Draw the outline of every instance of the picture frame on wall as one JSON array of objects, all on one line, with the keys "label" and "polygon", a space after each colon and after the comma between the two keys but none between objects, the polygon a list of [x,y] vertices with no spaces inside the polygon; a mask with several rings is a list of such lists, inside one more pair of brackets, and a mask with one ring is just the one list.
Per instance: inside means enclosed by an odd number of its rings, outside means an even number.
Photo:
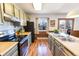
[{"label": "picture frame on wall", "polygon": [[50,20],[50,27],[55,27],[55,20]]}]

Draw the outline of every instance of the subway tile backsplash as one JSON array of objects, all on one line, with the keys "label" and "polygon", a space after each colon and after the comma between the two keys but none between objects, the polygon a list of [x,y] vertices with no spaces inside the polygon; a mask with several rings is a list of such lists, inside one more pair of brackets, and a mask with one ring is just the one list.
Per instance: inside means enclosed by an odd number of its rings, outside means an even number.
[{"label": "subway tile backsplash", "polygon": [[4,22],[4,24],[1,24],[0,27],[0,31],[5,33],[6,34],[13,33],[14,31],[14,26],[11,25],[10,22]]},{"label": "subway tile backsplash", "polygon": [[18,27],[14,27],[12,23],[10,22],[5,22],[2,24],[0,24],[0,32],[2,32],[6,35],[7,34],[11,34],[15,32],[21,28],[20,26]]}]

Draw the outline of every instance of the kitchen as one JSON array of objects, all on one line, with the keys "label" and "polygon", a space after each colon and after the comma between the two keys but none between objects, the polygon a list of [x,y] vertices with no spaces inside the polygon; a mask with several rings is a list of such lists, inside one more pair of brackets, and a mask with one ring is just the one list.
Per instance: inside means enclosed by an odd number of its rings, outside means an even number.
[{"label": "kitchen", "polygon": [[[33,4],[35,3],[0,3],[0,56],[79,56],[79,47],[78,49],[79,43],[79,16],[78,18],[79,12],[78,14],[79,10],[79,6],[78,8],[79,3],[42,3],[38,4],[38,5]],[[42,9],[41,11],[40,8],[37,9],[35,11],[35,6],[37,7],[39,6],[37,5],[42,6],[43,11]],[[50,7],[52,6],[53,8]],[[55,8],[56,7],[58,8]]]}]

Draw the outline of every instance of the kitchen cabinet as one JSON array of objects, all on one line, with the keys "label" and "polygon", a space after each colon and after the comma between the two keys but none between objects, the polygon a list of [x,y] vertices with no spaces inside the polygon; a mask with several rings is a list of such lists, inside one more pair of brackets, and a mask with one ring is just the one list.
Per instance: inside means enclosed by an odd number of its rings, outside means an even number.
[{"label": "kitchen cabinet", "polygon": [[18,42],[0,42],[0,56],[18,56]]},{"label": "kitchen cabinet", "polygon": [[55,56],[65,56],[64,52],[63,54],[64,50],[63,52],[62,49],[61,45],[57,42],[55,42]]},{"label": "kitchen cabinet", "polygon": [[4,4],[0,3],[0,24],[3,24],[3,5]]},{"label": "kitchen cabinet", "polygon": [[49,41],[48,39],[49,47],[51,51],[54,56],[74,56],[66,47],[59,42],[51,35],[49,35]]},{"label": "kitchen cabinet", "polygon": [[23,11],[21,9],[20,11],[20,19],[24,19],[23,15]]},{"label": "kitchen cabinet", "polygon": [[13,4],[9,3],[4,3],[3,6],[4,13],[5,13],[9,15],[14,16]]},{"label": "kitchen cabinet", "polygon": [[26,14],[24,14],[24,19],[27,20],[28,15]]},{"label": "kitchen cabinet", "polygon": [[20,12],[19,8],[15,5],[14,6],[14,12],[15,18],[16,16],[19,20],[20,16]]},{"label": "kitchen cabinet", "polygon": [[20,10],[20,22],[21,20],[20,25],[22,26],[26,25],[24,23],[24,19],[23,12],[24,11]]},{"label": "kitchen cabinet", "polygon": [[60,43],[55,40],[55,56],[73,56],[73,54],[68,50]]},{"label": "kitchen cabinet", "polygon": [[25,27],[27,24],[26,20],[27,22],[26,18],[26,14],[24,12],[23,17],[24,15],[23,19]]},{"label": "kitchen cabinet", "polygon": [[18,56],[18,48],[16,44],[13,48],[11,48],[8,52],[3,55],[4,56]]},{"label": "kitchen cabinet", "polygon": [[32,43],[31,32],[29,32],[28,37],[28,44],[29,42],[28,46],[30,47],[31,43]]},{"label": "kitchen cabinet", "polygon": [[53,56],[54,54],[54,39],[51,35],[47,36],[49,37],[48,44],[49,42],[49,47],[52,53]]}]

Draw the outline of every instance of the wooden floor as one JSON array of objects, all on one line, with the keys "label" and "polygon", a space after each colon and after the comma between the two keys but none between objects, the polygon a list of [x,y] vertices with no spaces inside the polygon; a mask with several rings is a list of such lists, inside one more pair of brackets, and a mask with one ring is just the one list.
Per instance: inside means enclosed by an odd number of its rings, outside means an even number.
[{"label": "wooden floor", "polygon": [[48,40],[46,39],[38,39],[34,41],[35,42],[31,44],[33,45],[31,45],[28,53],[28,56],[51,56],[52,55],[49,48],[48,47]]},{"label": "wooden floor", "polygon": [[48,37],[48,33],[46,32],[39,32],[39,34],[37,34],[37,37]]}]

